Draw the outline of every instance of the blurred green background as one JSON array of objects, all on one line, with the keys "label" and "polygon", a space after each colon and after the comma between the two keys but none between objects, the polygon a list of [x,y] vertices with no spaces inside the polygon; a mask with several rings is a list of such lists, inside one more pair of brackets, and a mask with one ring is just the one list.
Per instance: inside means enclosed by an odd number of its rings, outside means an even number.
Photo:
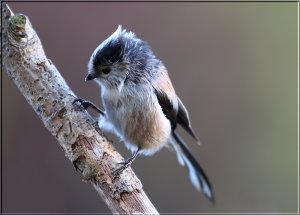
[{"label": "blurred green background", "polygon": [[[165,213],[180,212],[225,212],[229,213],[290,212],[297,212],[298,180],[297,105],[297,41],[297,3],[219,3],[215,2],[207,3],[31,3],[9,2],[14,12],[21,12],[28,15],[43,44],[47,55],[57,67],[77,95],[90,100],[101,106],[99,90],[95,83],[84,83],[88,59],[95,47],[113,32],[119,23],[150,43],[157,57],[161,59],[167,67],[177,93],[182,99],[189,111],[194,129],[203,142],[199,148],[190,137],[181,131],[208,175],[214,188],[216,199],[216,206],[212,205],[198,192],[191,185],[186,170],[179,165],[174,154],[165,149],[151,157],[139,157],[133,165],[134,170],[143,183],[144,189],[158,210]],[[110,212],[89,183],[82,182],[80,174],[76,172],[56,141],[44,127],[42,123],[11,81],[3,73],[3,191],[3,212]],[[115,140],[114,144],[125,157],[130,156],[123,144]]]}]

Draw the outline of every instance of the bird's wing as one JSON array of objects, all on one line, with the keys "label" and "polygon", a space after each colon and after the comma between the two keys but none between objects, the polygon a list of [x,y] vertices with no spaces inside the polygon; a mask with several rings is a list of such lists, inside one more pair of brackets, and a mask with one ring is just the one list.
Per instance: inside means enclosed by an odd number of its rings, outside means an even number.
[{"label": "bird's wing", "polygon": [[177,107],[172,103],[167,94],[163,91],[157,90],[155,88],[155,92],[159,103],[161,107],[163,112],[168,119],[170,120],[172,129],[173,131],[176,127],[177,123]]},{"label": "bird's wing", "polygon": [[157,78],[153,83],[154,90],[157,97],[159,103],[165,116],[169,119],[171,123],[172,129],[173,131],[176,127],[177,123],[178,123],[196,140],[199,144],[199,140],[192,129],[187,110],[182,102],[177,96],[171,82],[167,72],[161,73],[162,75]]},{"label": "bird's wing", "polygon": [[177,98],[176,94],[166,70],[162,72],[153,80],[152,84],[159,103],[165,116],[170,120],[173,131],[176,127],[177,123],[177,119],[178,107]]}]

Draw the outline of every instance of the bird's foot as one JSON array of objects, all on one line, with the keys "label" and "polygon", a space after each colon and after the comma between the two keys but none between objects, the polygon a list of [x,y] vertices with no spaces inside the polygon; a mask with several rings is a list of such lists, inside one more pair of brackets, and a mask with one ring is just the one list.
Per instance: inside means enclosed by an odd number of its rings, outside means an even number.
[{"label": "bird's foot", "polygon": [[94,109],[96,111],[102,115],[105,115],[104,112],[91,102],[86,100],[80,99],[82,98],[78,98],[74,100],[72,104],[74,104],[78,102],[80,103],[79,107],[83,107],[85,110],[90,107]]},{"label": "bird's foot", "polygon": [[117,163],[122,165],[122,166],[112,172],[112,173],[114,176],[118,176],[126,169],[131,166],[131,165],[134,160],[134,158],[132,157],[128,159],[124,162],[121,162]]}]

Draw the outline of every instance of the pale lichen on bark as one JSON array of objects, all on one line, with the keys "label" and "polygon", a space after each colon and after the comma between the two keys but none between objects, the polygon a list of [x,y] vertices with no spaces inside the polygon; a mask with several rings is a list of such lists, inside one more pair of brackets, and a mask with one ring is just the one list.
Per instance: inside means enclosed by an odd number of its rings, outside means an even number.
[{"label": "pale lichen on bark", "polygon": [[22,14],[16,14],[15,16],[6,4],[2,2],[2,59],[2,63],[1,67],[13,81],[37,114],[43,122],[45,126],[58,141],[64,150],[65,154],[82,174],[85,180],[90,181],[106,203],[113,213],[158,213],[144,192],[140,181],[135,175],[131,168],[126,169],[119,177],[114,177],[112,171],[118,167],[118,163],[123,159],[106,138],[97,126],[97,125],[87,112],[72,104],[76,96],[71,90],[52,62],[45,55],[41,42],[32,27],[28,17]]}]

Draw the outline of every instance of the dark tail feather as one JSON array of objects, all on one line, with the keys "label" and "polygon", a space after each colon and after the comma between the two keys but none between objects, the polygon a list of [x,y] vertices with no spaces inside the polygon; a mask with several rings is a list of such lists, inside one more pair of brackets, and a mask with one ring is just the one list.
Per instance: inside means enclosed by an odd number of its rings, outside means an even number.
[{"label": "dark tail feather", "polygon": [[214,198],[211,185],[206,175],[201,167],[191,152],[188,147],[179,135],[174,131],[173,132],[173,136],[176,142],[172,144],[177,154],[178,159],[180,164],[186,164],[187,167],[189,171],[190,178],[192,182],[192,184],[198,189],[196,190],[201,190],[204,194],[210,201],[214,203]]}]

